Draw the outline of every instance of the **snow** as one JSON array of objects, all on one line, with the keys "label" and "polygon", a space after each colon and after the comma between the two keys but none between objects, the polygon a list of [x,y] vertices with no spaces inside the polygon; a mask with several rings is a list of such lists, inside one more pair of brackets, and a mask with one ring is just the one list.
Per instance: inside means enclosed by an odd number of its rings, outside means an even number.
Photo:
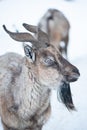
[{"label": "snow", "polygon": [[[51,99],[52,111],[51,117],[47,123],[43,128],[43,130],[86,130],[87,128],[87,122],[86,124],[87,118],[87,101],[86,103],[87,97],[87,93],[86,95],[87,87],[86,89],[87,83],[87,74],[86,76],[87,70],[86,68],[87,64],[87,40],[86,36],[87,26],[87,1],[85,0],[74,0],[67,2],[69,1],[59,0],[50,0],[52,1],[46,0],[42,0],[44,1],[38,0],[30,0],[32,1],[26,0],[1,0],[0,3],[0,55],[1,55],[7,52],[16,52],[20,54],[25,55],[24,54],[21,43],[19,43],[11,39],[5,32],[2,27],[3,23],[4,24],[8,27],[8,29],[15,31],[17,27],[20,31],[27,31],[23,28],[22,23],[27,23],[31,24],[36,25],[41,17],[46,11],[49,8],[56,8],[62,11],[68,19],[69,20],[71,25],[70,34],[70,39],[68,51],[68,58],[71,62],[72,63],[79,68],[81,75],[78,81],[71,84],[71,86],[73,97],[74,103],[77,109],[77,111],[71,112],[68,111],[62,103],[58,102],[57,97],[56,91],[53,91]],[[0,123],[0,130],[2,130],[2,126]]]}]

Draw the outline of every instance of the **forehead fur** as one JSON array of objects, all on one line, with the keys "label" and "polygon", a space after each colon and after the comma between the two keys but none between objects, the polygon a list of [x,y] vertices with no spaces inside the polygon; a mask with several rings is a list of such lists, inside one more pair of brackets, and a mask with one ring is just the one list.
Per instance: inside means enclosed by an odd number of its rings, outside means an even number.
[{"label": "forehead fur", "polygon": [[58,49],[59,48],[56,48],[52,45],[50,45],[50,46],[46,48],[40,49],[40,53],[44,54],[49,55],[49,54],[55,56],[53,55],[58,55],[59,54],[60,56],[60,53]]}]

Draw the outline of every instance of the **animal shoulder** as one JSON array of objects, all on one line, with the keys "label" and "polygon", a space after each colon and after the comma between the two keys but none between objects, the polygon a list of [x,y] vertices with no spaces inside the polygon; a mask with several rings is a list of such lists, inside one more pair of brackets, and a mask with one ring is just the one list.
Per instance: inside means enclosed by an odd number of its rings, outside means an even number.
[{"label": "animal shoulder", "polygon": [[0,69],[3,69],[1,68],[5,69],[9,69],[13,67],[17,67],[18,65],[22,63],[22,61],[23,57],[20,55],[16,53],[7,53],[4,55],[0,56]]}]

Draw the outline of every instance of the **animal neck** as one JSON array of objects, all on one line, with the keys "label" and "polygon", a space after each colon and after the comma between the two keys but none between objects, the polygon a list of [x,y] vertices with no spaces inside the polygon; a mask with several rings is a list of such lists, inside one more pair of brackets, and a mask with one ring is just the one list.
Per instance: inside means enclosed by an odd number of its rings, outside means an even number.
[{"label": "animal neck", "polygon": [[16,93],[16,95],[17,101],[21,102],[21,107],[19,111],[19,113],[21,117],[22,118],[26,118],[26,119],[32,116],[36,113],[39,108],[40,110],[43,105],[44,107],[44,102],[47,106],[48,105],[50,101],[49,96],[50,98],[50,90],[46,88],[48,87],[41,85],[36,76],[34,72],[33,74],[31,67],[29,66],[27,67],[23,65],[22,72],[20,77],[20,81],[23,81],[21,82],[20,83],[20,89],[18,93],[18,98]]}]

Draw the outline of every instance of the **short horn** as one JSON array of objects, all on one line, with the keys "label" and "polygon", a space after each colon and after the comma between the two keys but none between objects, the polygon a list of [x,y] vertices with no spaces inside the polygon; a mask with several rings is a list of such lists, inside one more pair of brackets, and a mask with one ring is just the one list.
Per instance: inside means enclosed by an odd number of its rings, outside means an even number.
[{"label": "short horn", "polygon": [[7,29],[5,25],[3,25],[4,30],[9,34],[11,38],[17,41],[24,42],[36,42],[36,40],[31,34],[27,33],[17,33],[11,32],[8,30]]},{"label": "short horn", "polygon": [[49,44],[49,40],[48,35],[39,28],[37,26],[31,25],[24,23],[23,22],[23,26],[29,31],[35,33],[35,35],[37,39],[40,43],[40,47],[47,47]]},{"label": "short horn", "polygon": [[36,33],[37,33],[37,26],[31,25],[24,23],[23,24],[24,28],[31,32]]},{"label": "short horn", "polygon": [[41,43],[42,44],[49,46],[50,45],[49,38],[47,34],[47,33],[44,32],[39,28],[38,27],[37,38]]}]

